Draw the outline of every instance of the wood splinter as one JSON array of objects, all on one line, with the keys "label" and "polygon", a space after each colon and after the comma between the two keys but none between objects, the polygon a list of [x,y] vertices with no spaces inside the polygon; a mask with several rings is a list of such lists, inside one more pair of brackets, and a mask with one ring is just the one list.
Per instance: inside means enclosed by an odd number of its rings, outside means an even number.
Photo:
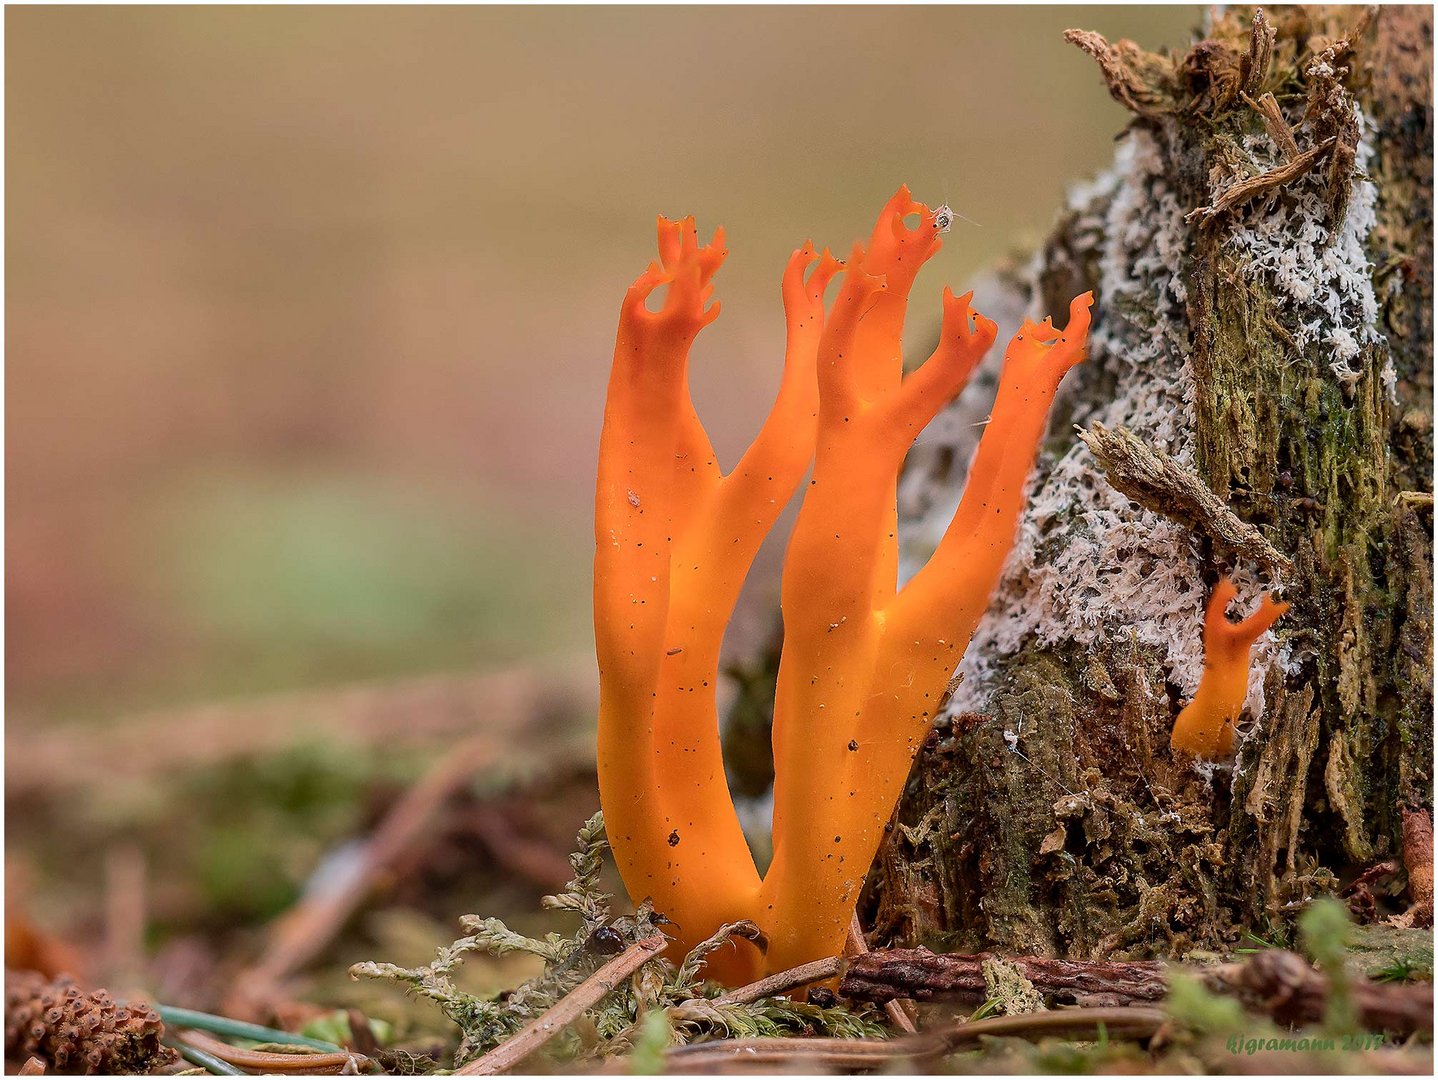
[{"label": "wood splinter", "polygon": [[1314,167],[1335,145],[1337,137],[1331,136],[1320,143],[1285,162],[1254,177],[1238,181],[1221,194],[1210,206],[1199,207],[1185,215],[1185,223],[1196,222],[1202,226],[1210,225],[1216,218],[1300,177]]}]

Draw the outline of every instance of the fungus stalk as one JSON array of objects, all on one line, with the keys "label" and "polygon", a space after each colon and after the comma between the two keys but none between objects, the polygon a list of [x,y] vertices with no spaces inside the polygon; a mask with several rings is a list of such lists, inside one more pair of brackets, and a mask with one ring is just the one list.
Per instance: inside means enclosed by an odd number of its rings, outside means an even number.
[{"label": "fungus stalk", "polygon": [[[1006,353],[999,392],[956,516],[930,562],[901,590],[897,589],[896,480],[906,452],[923,427],[957,395],[995,338],[996,326],[946,289],[939,346],[925,363],[905,378],[900,340],[910,288],[919,269],[939,249],[946,222],[902,188],[882,211],[867,247],[854,248],[832,309],[824,311],[823,292],[842,264],[807,244],[790,258],[782,288],[788,333],[783,379],[769,419],[733,471],[722,475],[687,392],[688,351],[699,331],[718,314],[710,282],[723,257],[722,233],[701,249],[692,220],[659,223],[660,259],[633,285],[623,306],[601,442],[596,517],[595,621],[600,670],[599,777],[608,833],[626,888],[635,902],[648,898],[676,924],[677,950],[690,948],[727,921],[753,919],[768,935],[766,955],[744,942],[714,955],[708,974],[734,982],[838,953],[883,827],[1012,545],[1024,489],[1060,378],[1085,355],[1091,295],[1073,301],[1066,330],[1026,322]],[[714,698],[723,632],[755,553],[812,461],[813,472],[786,556],[782,595],[785,635],[776,699],[774,861],[762,881],[748,850],[725,781]],[[667,287],[663,308],[650,313],[644,302],[661,283]]]},{"label": "fungus stalk", "polygon": [[1171,748],[1205,759],[1217,761],[1232,754],[1235,725],[1242,711],[1247,692],[1251,649],[1257,638],[1270,628],[1290,606],[1265,595],[1257,611],[1236,624],[1227,620],[1226,609],[1238,593],[1235,586],[1226,576],[1217,583],[1206,610],[1203,636],[1204,668],[1195,697],[1178,715],[1171,737]]}]

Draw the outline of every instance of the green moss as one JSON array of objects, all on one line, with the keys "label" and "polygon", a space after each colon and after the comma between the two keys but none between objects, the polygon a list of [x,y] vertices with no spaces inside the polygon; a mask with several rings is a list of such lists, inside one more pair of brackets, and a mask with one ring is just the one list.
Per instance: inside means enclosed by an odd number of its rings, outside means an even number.
[{"label": "green moss", "polygon": [[[596,813],[580,830],[576,852],[569,858],[574,876],[561,894],[542,898],[544,908],[579,915],[581,924],[571,934],[549,932],[538,938],[517,933],[499,919],[466,916],[460,921],[466,935],[438,949],[432,963],[412,968],[370,961],[352,966],[351,975],[393,982],[437,1006],[461,1029],[457,1063],[474,1058],[495,1047],[555,1005],[620,950],[661,932],[663,922],[646,902],[631,916],[614,916],[599,883],[607,844],[601,814]],[[882,1037],[887,1030],[874,1013],[842,1007],[822,1007],[784,998],[765,998],[748,1004],[713,1004],[726,988],[699,979],[704,957],[736,935],[753,929],[751,924],[732,924],[694,948],[677,966],[658,955],[646,962],[632,978],[624,979],[583,1015],[587,1026],[600,1042],[589,1047],[572,1031],[563,1032],[546,1046],[545,1054],[563,1061],[628,1054],[638,1048],[640,1069],[650,1068],[660,1051],[657,1014],[676,1044],[716,1032],[738,1038],[819,1033],[842,1038]],[[480,995],[461,988],[455,978],[459,967],[473,954],[498,955],[523,952],[544,963],[541,974],[497,995]],[[598,944],[601,931],[612,945]]]}]

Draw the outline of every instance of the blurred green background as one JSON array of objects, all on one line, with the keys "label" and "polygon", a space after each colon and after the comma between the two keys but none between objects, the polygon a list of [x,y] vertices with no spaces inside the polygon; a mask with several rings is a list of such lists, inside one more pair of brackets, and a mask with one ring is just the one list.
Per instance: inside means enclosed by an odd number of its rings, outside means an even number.
[{"label": "blurred green background", "polygon": [[1178,47],[1198,21],[1197,7],[1059,8],[11,8],[7,10],[7,692],[11,730],[64,717],[96,717],[267,691],[482,668],[588,650],[592,474],[617,303],[652,254],[654,214],[697,213],[703,231],[725,224],[732,252],[719,281],[725,314],[696,347],[695,392],[720,454],[731,463],[764,412],[778,378],[782,333],[777,280],[787,252],[806,237],[842,248],[860,236],[899,182],[980,224],[960,223],[916,289],[919,315],[937,314],[939,288],[1042,236],[1068,184],[1105,165],[1124,119],[1090,60],[1061,40],[1066,26]]}]

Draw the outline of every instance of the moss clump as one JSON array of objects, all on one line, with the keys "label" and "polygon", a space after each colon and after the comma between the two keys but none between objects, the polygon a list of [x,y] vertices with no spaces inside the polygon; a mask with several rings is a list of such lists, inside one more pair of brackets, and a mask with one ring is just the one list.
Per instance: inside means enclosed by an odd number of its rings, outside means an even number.
[{"label": "moss clump", "polygon": [[[461,1040],[456,1056],[457,1065],[488,1051],[549,1010],[608,960],[631,945],[660,933],[666,921],[646,904],[632,915],[614,917],[609,896],[600,890],[600,876],[607,848],[602,815],[597,813],[580,829],[577,851],[569,858],[574,875],[563,893],[542,898],[544,908],[578,914],[581,924],[572,934],[549,933],[539,939],[514,932],[499,919],[465,916],[460,922],[467,935],[439,949],[434,962],[414,969],[370,961],[352,966],[351,976],[391,980],[435,1004],[460,1028]],[[678,966],[657,956],[616,987],[546,1047],[546,1052],[564,1061],[634,1052],[640,1066],[651,1065],[662,1048],[714,1034],[742,1037],[818,1034],[843,1038],[883,1037],[887,1030],[875,1013],[840,1006],[824,1007],[780,997],[739,1004],[717,1001],[726,989],[700,979],[704,957],[750,929],[747,924],[731,924],[694,948]],[[543,961],[542,974],[495,996],[480,996],[459,988],[452,975],[468,953],[500,954],[523,952]]]}]

